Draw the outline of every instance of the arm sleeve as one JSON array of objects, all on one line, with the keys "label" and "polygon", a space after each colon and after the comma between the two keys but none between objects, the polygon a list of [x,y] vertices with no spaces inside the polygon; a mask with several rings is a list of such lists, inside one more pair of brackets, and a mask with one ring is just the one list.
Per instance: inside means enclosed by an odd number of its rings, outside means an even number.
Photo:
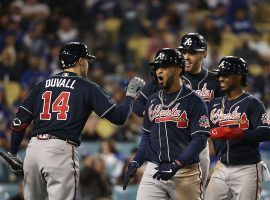
[{"label": "arm sleeve", "polygon": [[209,136],[209,118],[207,108],[205,102],[204,103],[202,99],[192,99],[193,104],[190,104],[190,109],[189,107],[190,113],[189,117],[190,121],[189,124],[191,132],[191,141],[189,145],[186,148],[179,156],[177,159],[180,161],[183,166],[184,166],[189,163],[190,160],[196,156],[205,148],[208,136]]},{"label": "arm sleeve", "polygon": [[145,107],[146,105],[147,97],[143,95],[143,94],[141,91],[139,97],[135,100],[133,108],[133,111],[137,116],[142,117],[144,116]]},{"label": "arm sleeve", "polygon": [[189,162],[190,160],[196,156],[205,148],[207,140],[207,137],[204,132],[200,133],[201,132],[197,132],[193,137],[191,142],[180,156],[179,156],[177,160],[179,160],[183,166],[186,166]]},{"label": "arm sleeve", "polygon": [[270,139],[270,131],[269,118],[266,113],[264,105],[259,101],[255,99],[249,104],[250,108],[249,115],[250,116],[249,121],[250,119],[250,125],[251,129],[245,130],[244,139],[245,140],[251,142],[258,142],[269,141]]},{"label": "arm sleeve", "polygon": [[120,125],[124,124],[126,119],[127,119],[131,112],[133,105],[133,100],[135,100],[131,97],[127,96],[120,105],[117,105],[106,91],[99,86],[98,85],[94,85],[94,89],[93,87],[91,92],[90,90],[90,98],[91,104],[93,108],[93,111],[102,118],[105,118],[115,124]]},{"label": "arm sleeve", "polygon": [[114,106],[112,109],[105,117],[107,119],[111,122],[117,125],[122,125],[129,116],[131,112],[133,105],[133,98],[128,96],[126,98],[125,96],[124,102],[119,105]]},{"label": "arm sleeve", "polygon": [[134,159],[139,165],[140,166],[144,163],[146,159],[145,158],[145,152],[147,145],[150,145],[150,133],[144,131],[142,134],[140,143],[138,149],[137,153],[136,154]]},{"label": "arm sleeve", "polygon": [[245,141],[254,142],[259,142],[270,141],[270,127],[264,126],[266,127],[259,127],[255,129],[251,130],[246,130],[244,135],[244,139]]},{"label": "arm sleeve", "polygon": [[[150,131],[151,125],[148,116],[148,112],[146,112],[144,116],[143,129],[143,131],[140,143],[137,154],[136,155],[134,159],[140,166],[143,164],[146,159],[145,157],[146,153],[146,149],[151,145]],[[147,109],[149,105],[149,101],[147,101],[146,103],[146,107]]]},{"label": "arm sleeve", "polygon": [[12,130],[10,146],[10,153],[15,154],[13,155],[17,154],[18,150],[22,140],[23,140],[25,131],[28,126],[31,122],[33,118],[33,107],[34,101],[33,103],[34,96],[32,91],[26,99],[25,99],[23,103],[19,108],[12,122],[11,123],[10,127]]}]

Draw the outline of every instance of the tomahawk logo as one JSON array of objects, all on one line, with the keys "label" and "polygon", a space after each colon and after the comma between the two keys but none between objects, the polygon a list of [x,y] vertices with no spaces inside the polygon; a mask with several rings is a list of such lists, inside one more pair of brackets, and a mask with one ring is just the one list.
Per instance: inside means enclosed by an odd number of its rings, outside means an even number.
[{"label": "tomahawk logo", "polygon": [[157,57],[156,60],[164,60],[165,55],[164,54],[162,51]]},{"label": "tomahawk logo", "polygon": [[219,68],[224,69],[225,65],[224,67],[225,61],[224,61],[220,63]]},{"label": "tomahawk logo", "polygon": [[190,46],[192,43],[192,39],[190,38],[188,38],[184,43],[185,46]]}]

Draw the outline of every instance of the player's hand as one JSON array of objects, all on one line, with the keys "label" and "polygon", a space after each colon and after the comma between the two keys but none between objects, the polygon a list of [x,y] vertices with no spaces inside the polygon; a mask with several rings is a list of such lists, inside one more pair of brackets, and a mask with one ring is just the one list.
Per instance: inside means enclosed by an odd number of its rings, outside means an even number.
[{"label": "player's hand", "polygon": [[10,170],[16,174],[17,175],[22,176],[23,174],[23,162],[19,156],[18,155],[14,155],[9,152],[7,153],[9,154],[7,154],[10,159],[14,161],[15,164],[13,165],[9,164],[9,166]]},{"label": "player's hand", "polygon": [[168,180],[172,178],[176,173],[180,168],[181,170],[181,163],[178,161],[174,161],[176,162],[169,163],[165,163],[161,164],[157,167],[154,169],[158,170],[153,176],[154,179],[167,181]]},{"label": "player's hand", "polygon": [[215,128],[212,128],[210,131],[210,137],[214,139],[232,140],[236,140],[243,139],[244,135],[244,131],[242,129],[238,128],[219,127]]},{"label": "player's hand", "polygon": [[130,96],[134,98],[138,98],[137,97],[139,94],[139,92],[144,85],[145,85],[145,81],[141,78],[137,77],[135,77],[131,79],[127,87],[126,92],[126,96]]},{"label": "player's hand", "polygon": [[137,170],[140,166],[139,165],[136,161],[131,161],[128,166],[128,168],[125,174],[124,179],[123,186],[123,190],[126,190],[129,180],[134,176]]}]

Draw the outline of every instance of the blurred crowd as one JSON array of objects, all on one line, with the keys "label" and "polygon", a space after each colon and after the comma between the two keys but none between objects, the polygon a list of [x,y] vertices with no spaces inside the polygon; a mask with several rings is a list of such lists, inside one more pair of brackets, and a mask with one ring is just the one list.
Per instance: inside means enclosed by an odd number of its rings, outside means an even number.
[{"label": "blurred crowd", "polygon": [[[75,41],[84,42],[98,59],[90,64],[89,79],[99,84],[108,91],[116,102],[121,102],[125,94],[125,87],[130,78],[136,75],[141,77],[148,81],[150,77],[148,62],[152,60],[158,49],[166,47],[176,48],[179,44],[181,36],[189,32],[198,32],[204,36],[208,43],[208,53],[203,65],[210,70],[215,69],[220,58],[229,55],[236,55],[244,58],[249,63],[249,70],[248,91],[263,101],[270,116],[270,3],[266,0],[257,1],[253,0],[190,0],[80,0],[76,2],[69,0],[1,0],[0,5],[0,147],[7,149],[9,144],[10,132],[9,123],[21,102],[34,84],[59,71],[58,52],[62,45],[68,42]],[[95,187],[91,190],[110,197],[112,185],[119,183],[120,177],[127,158],[120,158],[110,144],[116,141],[138,141],[141,128],[142,120],[133,114],[124,126],[115,126],[93,114],[89,117],[82,136],[82,141],[108,141],[108,147],[103,147],[103,151],[113,151],[114,158],[100,152],[97,156],[84,156],[82,160],[83,166],[81,183]],[[108,170],[108,166],[115,161],[119,160],[115,174],[105,177],[102,170]],[[27,146],[27,139],[31,130],[31,125],[27,132],[26,139],[21,148]],[[100,181],[100,187],[91,182],[93,178]],[[82,188],[82,193],[93,193],[89,190]]]}]

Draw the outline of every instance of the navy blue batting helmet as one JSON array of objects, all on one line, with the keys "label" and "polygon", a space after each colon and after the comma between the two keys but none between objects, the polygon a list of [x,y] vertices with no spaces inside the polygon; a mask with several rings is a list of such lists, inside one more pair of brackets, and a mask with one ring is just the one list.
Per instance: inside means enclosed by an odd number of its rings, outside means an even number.
[{"label": "navy blue batting helmet", "polygon": [[76,42],[70,42],[72,43],[68,43],[61,48],[59,55],[60,64],[61,64],[60,68],[63,69],[69,68],[74,66],[79,59],[80,58],[92,59],[96,57],[90,54],[86,45],[82,43]]},{"label": "navy blue batting helmet", "polygon": [[148,64],[151,66],[158,67],[160,66],[165,67],[170,67],[175,66],[182,67],[184,70],[185,66],[185,60],[183,56],[179,50],[170,48],[162,48],[164,49],[160,49],[156,54],[155,59],[155,61]]},{"label": "navy blue batting helmet", "polygon": [[156,69],[159,67],[181,67],[182,69],[181,75],[184,73],[185,69],[185,60],[181,52],[177,49],[167,48],[162,48],[164,49],[160,49],[156,54],[155,59],[155,61],[148,64],[151,66],[152,66],[151,71],[151,75],[154,81],[155,82],[157,83]]},{"label": "navy blue batting helmet", "polygon": [[180,47],[179,45],[178,49],[183,50],[201,51],[207,51],[207,43],[204,37],[198,33],[189,33],[185,35],[184,35],[181,40]]},{"label": "navy blue batting helmet", "polygon": [[217,73],[218,77],[224,75],[240,74],[243,75],[244,79],[243,77],[242,85],[246,86],[246,81],[248,70],[248,65],[246,61],[243,58],[235,56],[225,56],[227,57],[223,57],[219,62],[219,65],[217,70],[215,70],[218,74]]}]

